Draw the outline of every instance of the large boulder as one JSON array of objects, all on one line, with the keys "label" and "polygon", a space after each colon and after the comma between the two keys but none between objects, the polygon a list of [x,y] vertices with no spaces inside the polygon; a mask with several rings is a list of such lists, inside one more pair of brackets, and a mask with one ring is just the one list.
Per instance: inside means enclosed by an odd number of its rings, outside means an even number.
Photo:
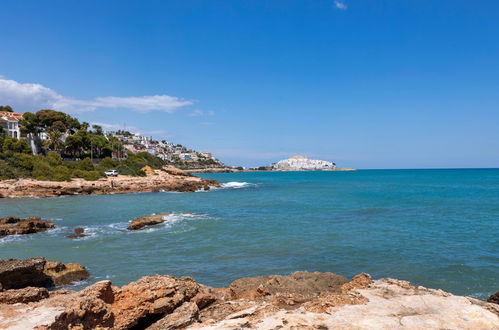
[{"label": "large boulder", "polygon": [[65,263],[49,260],[45,263],[44,273],[52,279],[53,285],[57,286],[61,286],[68,285],[74,282],[79,281],[85,280],[89,278],[89,274],[86,268],[80,264],[76,263],[72,263],[64,264]]},{"label": "large boulder", "polygon": [[157,275],[144,277],[123,287],[115,294],[112,309],[115,319],[114,329],[127,329],[139,325],[143,327],[150,324],[163,316],[171,313],[178,307],[185,302],[189,301],[198,293],[200,286],[191,278],[187,277],[177,278],[169,276],[161,276]]},{"label": "large boulder", "polygon": [[164,217],[165,217],[172,214],[170,213],[161,213],[157,214],[154,214],[149,216],[137,218],[132,220],[130,225],[128,226],[128,230],[137,230],[142,229],[145,227],[160,224],[164,222],[165,221]]},{"label": "large boulder", "polygon": [[0,260],[0,285],[4,290],[25,288],[29,286],[38,287],[49,287],[67,285],[75,281],[83,280],[89,278],[89,273],[82,265],[74,263],[64,264],[64,263],[48,260],[44,258],[32,258],[22,260],[12,259]]},{"label": "large boulder", "polygon": [[31,258],[22,260],[12,259],[0,260],[0,284],[4,290],[13,289],[18,289],[30,286],[43,287],[50,287],[52,284],[52,279],[43,272],[46,261],[44,258]]}]

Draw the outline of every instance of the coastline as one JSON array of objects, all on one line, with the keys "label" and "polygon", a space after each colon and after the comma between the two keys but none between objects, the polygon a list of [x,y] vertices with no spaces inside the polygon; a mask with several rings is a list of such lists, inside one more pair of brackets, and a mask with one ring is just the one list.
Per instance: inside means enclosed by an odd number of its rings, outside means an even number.
[{"label": "coastline", "polygon": [[200,169],[184,170],[184,172],[189,173],[247,173],[270,172],[331,172],[357,171],[357,169],[351,168],[338,168],[334,169],[314,170],[279,170],[267,169],[263,170],[247,169],[241,169],[233,168],[227,167],[229,168],[212,168]]},{"label": "coastline", "polygon": [[[110,280],[97,282],[79,291],[69,290],[63,287],[49,292],[43,280],[47,274],[74,281],[89,276],[82,265],[74,264],[70,270],[56,271],[54,266],[65,268],[64,264],[48,260],[52,271],[47,273],[44,258],[22,260],[0,260],[0,284],[5,283],[5,290],[0,290],[0,328],[45,329],[148,329],[152,330],[169,329],[318,329],[444,329],[499,329],[499,306],[496,301],[497,293],[489,298],[488,302],[464,296],[457,296],[444,291],[413,285],[406,281],[388,278],[376,280],[366,273],[358,274],[350,280],[340,275],[328,272],[311,272],[301,271],[286,275],[276,275],[240,278],[232,282],[228,287],[216,288],[201,284],[191,277],[176,277],[165,275],[146,276],[120,287],[113,286]],[[24,282],[14,282],[15,274],[24,273]]]},{"label": "coastline", "polygon": [[201,178],[187,174],[179,170],[172,168],[163,168],[159,170],[152,170],[147,171],[147,176],[143,177],[135,177],[120,175],[116,177],[109,177],[100,179],[96,181],[87,181],[83,179],[73,179],[69,182],[47,181],[41,181],[33,179],[28,179],[6,180],[0,181],[0,198],[35,197],[54,197],[66,195],[116,194],[121,194],[141,192],[157,192],[164,191],[187,192],[194,192],[201,189],[208,190],[212,187],[216,187],[221,185],[217,181]]}]

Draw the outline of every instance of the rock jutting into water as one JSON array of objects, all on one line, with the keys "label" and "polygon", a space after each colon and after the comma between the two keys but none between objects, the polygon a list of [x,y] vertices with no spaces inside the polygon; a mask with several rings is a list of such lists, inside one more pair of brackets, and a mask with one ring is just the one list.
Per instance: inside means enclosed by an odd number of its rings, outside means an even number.
[{"label": "rock jutting into water", "polygon": [[28,287],[48,287],[68,285],[73,282],[88,279],[89,275],[88,271],[82,265],[75,263],[71,263],[65,264],[60,262],[48,260],[44,258],[31,258],[22,260],[14,259],[10,259],[0,260],[0,290],[16,289],[20,289]]},{"label": "rock jutting into water", "polygon": [[208,190],[213,186],[220,186],[218,182],[190,175],[183,172],[174,171],[170,166],[159,170],[154,170],[144,177],[134,177],[121,175],[117,177],[113,177],[103,178],[96,181],[87,181],[83,179],[73,179],[68,182],[42,181],[31,179],[8,180],[0,181],[0,198],[15,197],[48,197],[69,195],[110,194],[117,194],[139,192],[156,192],[165,191],[188,192],[194,192],[201,189]]},{"label": "rock jutting into water", "polygon": [[79,227],[74,229],[74,234],[67,235],[66,237],[71,238],[80,238],[85,237],[88,235],[84,234],[84,228]]},{"label": "rock jutting into water", "polygon": [[148,216],[137,218],[132,220],[130,225],[126,228],[129,230],[137,230],[142,229],[145,227],[160,224],[164,222],[165,221],[164,217],[171,215],[171,213],[161,213],[159,214],[155,214]]},{"label": "rock jutting into water", "polygon": [[279,275],[239,279],[226,288],[213,288],[198,283],[190,277],[177,278],[170,276],[147,276],[120,288],[113,286],[110,281],[98,282],[78,292],[63,290],[50,293],[50,297],[46,298],[46,293],[39,293],[43,298],[28,304],[38,293],[12,292],[9,299],[0,300],[0,328],[37,329],[187,329],[389,329],[499,329],[499,305],[467,297],[457,296],[443,291],[414,286],[405,281],[390,279],[373,280],[368,274],[359,274],[350,281],[341,276],[330,273],[297,272],[287,276]]},{"label": "rock jutting into water", "polygon": [[499,304],[499,291],[489,297],[487,300],[488,302],[492,303]]},{"label": "rock jutting into water", "polygon": [[20,235],[31,234],[41,232],[54,228],[55,226],[53,222],[42,220],[38,217],[31,217],[23,219],[16,217],[4,217],[0,219],[0,238],[9,235]]}]

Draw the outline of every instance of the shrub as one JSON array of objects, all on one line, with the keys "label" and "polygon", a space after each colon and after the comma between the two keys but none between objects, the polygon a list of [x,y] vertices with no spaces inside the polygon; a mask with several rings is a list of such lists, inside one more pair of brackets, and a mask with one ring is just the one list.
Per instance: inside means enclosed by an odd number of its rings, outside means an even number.
[{"label": "shrub", "polygon": [[90,158],[86,158],[77,162],[76,168],[86,171],[92,171],[95,169],[93,164]]},{"label": "shrub", "polygon": [[52,177],[52,169],[48,163],[49,162],[43,161],[45,160],[41,160],[34,163],[32,174],[33,177],[38,180],[50,180]]},{"label": "shrub", "polygon": [[70,181],[71,179],[71,172],[67,167],[60,165],[54,168],[52,176],[52,179],[56,181]]},{"label": "shrub", "polygon": [[2,160],[0,160],[0,179],[15,179],[17,176],[15,169],[10,166],[6,161]]},{"label": "shrub", "polygon": [[46,157],[46,161],[48,162],[50,166],[57,166],[62,165],[62,159],[60,155],[56,152],[52,151],[50,151]]}]

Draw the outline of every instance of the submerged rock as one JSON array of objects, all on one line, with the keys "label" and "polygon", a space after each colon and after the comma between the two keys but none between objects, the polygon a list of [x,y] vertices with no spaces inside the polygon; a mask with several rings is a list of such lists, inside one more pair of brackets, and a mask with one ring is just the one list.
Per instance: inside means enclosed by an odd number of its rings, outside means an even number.
[{"label": "submerged rock", "polygon": [[164,222],[164,217],[172,214],[170,213],[159,213],[161,214],[156,214],[149,216],[133,219],[127,229],[130,230],[138,230],[143,228],[147,226],[150,226],[160,224]]},{"label": "submerged rock", "polygon": [[49,287],[67,285],[75,281],[85,280],[89,277],[88,271],[82,265],[74,263],[65,264],[60,262],[47,260],[44,258],[31,258],[29,259],[20,260],[14,259],[0,260],[0,285],[4,290],[25,288],[29,286],[38,287]]},{"label": "submerged rock", "polygon": [[53,222],[42,220],[38,217],[30,217],[23,219],[16,217],[5,217],[0,219],[0,238],[4,236],[11,235],[20,235],[31,234],[45,231],[49,229],[56,228]]},{"label": "submerged rock", "polygon": [[74,234],[67,235],[66,237],[71,238],[80,238],[85,237],[88,235],[84,234],[84,228],[79,228],[81,227],[74,229]]}]

